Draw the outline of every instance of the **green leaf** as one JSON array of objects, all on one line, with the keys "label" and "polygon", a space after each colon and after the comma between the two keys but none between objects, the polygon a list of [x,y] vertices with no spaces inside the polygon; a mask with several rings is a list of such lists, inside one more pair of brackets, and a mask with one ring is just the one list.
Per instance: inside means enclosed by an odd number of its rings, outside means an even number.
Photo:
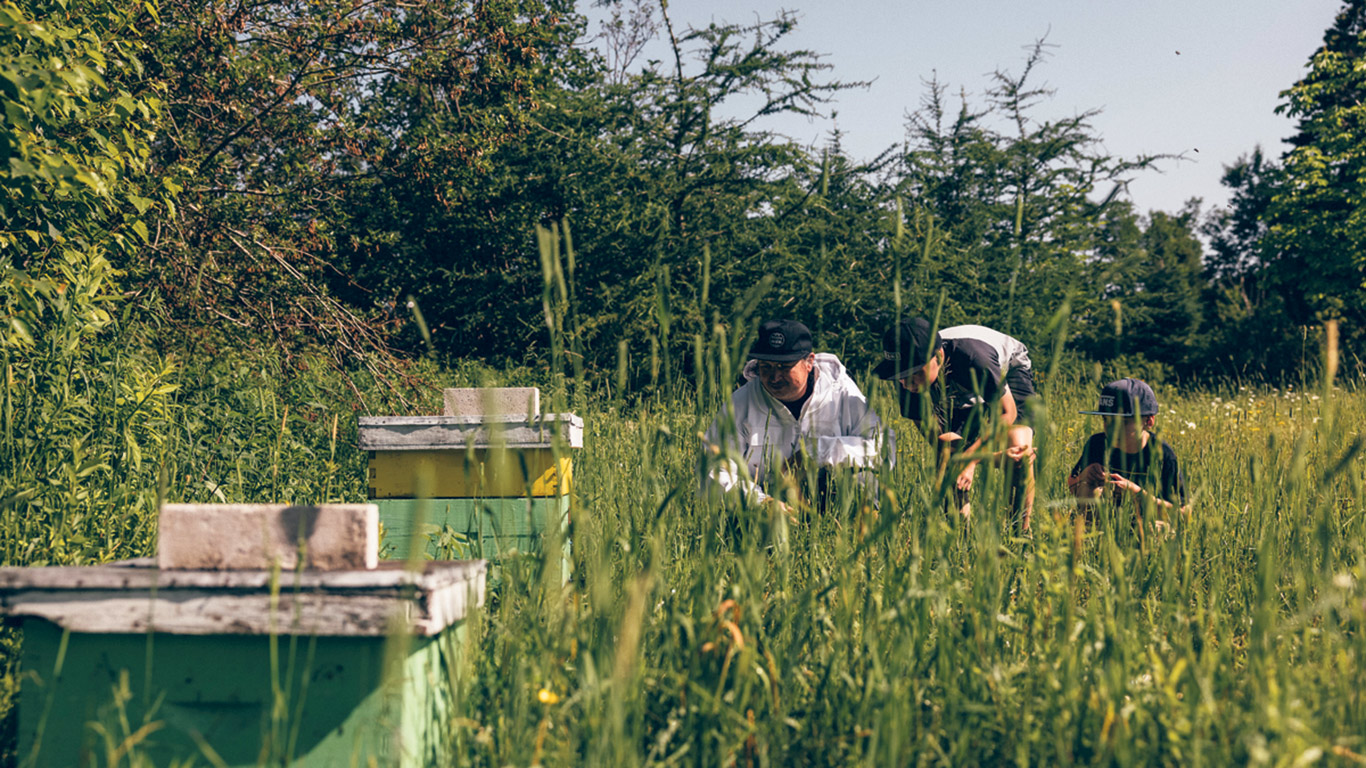
[{"label": "green leaf", "polygon": [[28,323],[22,319],[17,317],[10,317],[10,325],[12,330],[22,343],[33,345],[35,340]]}]

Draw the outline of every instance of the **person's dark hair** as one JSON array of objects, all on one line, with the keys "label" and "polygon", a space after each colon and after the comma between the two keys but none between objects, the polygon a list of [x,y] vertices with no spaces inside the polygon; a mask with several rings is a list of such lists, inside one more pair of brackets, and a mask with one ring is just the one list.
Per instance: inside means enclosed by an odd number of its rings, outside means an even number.
[{"label": "person's dark hair", "polygon": [[874,374],[885,380],[894,380],[909,377],[922,368],[943,345],[943,340],[924,317],[906,318],[885,330],[882,337],[883,359],[874,370]]}]

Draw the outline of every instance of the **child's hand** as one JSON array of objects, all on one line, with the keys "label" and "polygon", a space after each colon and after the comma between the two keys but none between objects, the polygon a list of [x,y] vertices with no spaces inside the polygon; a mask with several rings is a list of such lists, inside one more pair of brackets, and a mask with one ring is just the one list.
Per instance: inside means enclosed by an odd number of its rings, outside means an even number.
[{"label": "child's hand", "polygon": [[792,507],[786,503],[774,497],[769,496],[762,502],[762,506],[769,511],[784,514],[792,523],[796,523],[798,519]]},{"label": "child's hand", "polygon": [[1092,463],[1083,469],[1077,477],[1077,481],[1093,488],[1101,486],[1105,484],[1107,480],[1107,474],[1101,464],[1097,463]]},{"label": "child's hand", "polygon": [[1007,458],[1014,461],[1021,461],[1027,458],[1031,458],[1037,453],[1032,445],[1020,445],[1007,447],[1004,452]]},{"label": "child's hand", "polygon": [[1106,483],[1120,490],[1134,494],[1141,493],[1141,486],[1123,477],[1117,473],[1110,473],[1106,479]]},{"label": "child's hand", "polygon": [[970,490],[972,486],[976,467],[976,462],[971,462],[958,474],[955,484],[958,489],[964,491]]}]

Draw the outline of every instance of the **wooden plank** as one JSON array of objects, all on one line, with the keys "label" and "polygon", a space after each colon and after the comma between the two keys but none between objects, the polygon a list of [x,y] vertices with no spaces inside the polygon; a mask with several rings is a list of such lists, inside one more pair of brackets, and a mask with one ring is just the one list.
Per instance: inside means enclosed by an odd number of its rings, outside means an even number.
[{"label": "wooden plank", "polygon": [[279,583],[279,590],[321,590],[340,593],[365,592],[380,594],[410,594],[414,589],[426,590],[475,580],[487,570],[487,564],[478,560],[425,562],[421,571],[411,572],[401,563],[381,561],[375,570],[359,571],[282,571],[277,574],[264,570],[217,571],[211,570],[161,571],[154,567],[154,561],[146,558],[122,563],[88,566],[0,567],[0,601],[9,592],[31,589],[116,590],[164,590],[214,588],[226,590],[268,590],[273,580]]},{"label": "wooden plank", "polygon": [[490,416],[476,422],[456,417],[438,416],[359,417],[359,446],[362,450],[376,451],[487,448],[551,448],[558,442],[567,448],[582,448],[583,419],[573,414],[548,414],[529,422],[518,416]]},{"label": "wooden plank", "polygon": [[369,492],[372,499],[429,497],[444,498],[470,498],[543,496],[556,496],[570,493],[572,481],[572,458],[563,454],[556,463],[554,452],[547,449],[502,450],[473,449],[453,450],[376,451],[369,454]]}]

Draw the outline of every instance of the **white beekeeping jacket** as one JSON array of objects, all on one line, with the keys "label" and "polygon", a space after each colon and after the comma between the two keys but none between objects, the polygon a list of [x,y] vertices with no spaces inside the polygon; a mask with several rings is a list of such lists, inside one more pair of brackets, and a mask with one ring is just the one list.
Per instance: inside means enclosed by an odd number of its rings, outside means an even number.
[{"label": "white beekeeping jacket", "polygon": [[884,441],[888,448],[887,456],[895,458],[894,437],[890,430],[884,430],[876,413],[869,406],[866,398],[834,354],[816,354],[816,379],[811,397],[803,407],[799,423],[785,405],[769,394],[757,377],[757,361],[749,361],[742,372],[747,381],[730,397],[734,416],[734,433],[723,429],[727,419],[724,409],[713,421],[705,436],[708,450],[721,450],[725,455],[702,480],[703,492],[715,487],[724,492],[739,488],[753,503],[769,498],[760,483],[804,446],[806,454],[824,466],[875,467],[880,460]]}]

